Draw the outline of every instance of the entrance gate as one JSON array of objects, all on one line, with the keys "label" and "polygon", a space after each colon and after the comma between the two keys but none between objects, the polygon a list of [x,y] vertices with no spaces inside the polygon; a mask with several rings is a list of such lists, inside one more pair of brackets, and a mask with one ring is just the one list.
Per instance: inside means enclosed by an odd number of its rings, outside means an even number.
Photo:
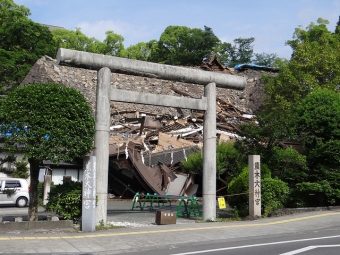
[{"label": "entrance gate", "polygon": [[[246,85],[246,80],[244,77],[180,67],[135,60],[59,48],[57,56],[57,64],[98,70],[97,76],[95,126],[96,131],[95,138],[95,147],[94,154],[96,157],[96,193],[97,197],[96,218],[96,224],[102,223],[106,226],[107,216],[108,170],[109,156],[110,107],[110,100],[115,101],[162,106],[180,108],[201,110],[205,111],[203,129],[203,204],[202,208],[204,221],[215,221],[216,217],[216,86],[225,88],[243,90]],[[204,85],[204,97],[200,99],[185,98],[185,100],[181,97],[169,96],[116,89],[110,87],[111,71],[113,72],[182,82],[193,83],[200,85]]]}]

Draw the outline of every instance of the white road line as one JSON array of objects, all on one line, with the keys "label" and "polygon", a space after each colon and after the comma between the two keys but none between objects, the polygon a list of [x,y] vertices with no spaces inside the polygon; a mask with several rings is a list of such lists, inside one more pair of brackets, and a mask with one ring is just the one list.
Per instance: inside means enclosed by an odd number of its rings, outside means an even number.
[{"label": "white road line", "polygon": [[301,253],[307,251],[312,250],[318,248],[327,248],[340,247],[340,245],[321,245],[317,246],[310,246],[303,248],[293,251],[281,254],[279,255],[293,255]]},{"label": "white road line", "polygon": [[[269,243],[265,243],[249,245],[240,246],[223,248],[206,250],[190,252],[182,253],[170,254],[173,255],[186,255],[195,254],[208,253],[220,251],[230,250],[247,248],[254,247],[266,246],[280,244],[291,243],[308,241],[317,240],[328,239],[335,238],[339,238],[340,236],[340,235],[337,235],[335,236],[320,237],[316,238],[302,239],[286,241],[276,242]],[[287,255],[291,254],[289,253],[287,253]],[[293,252],[292,255],[294,254]]]}]

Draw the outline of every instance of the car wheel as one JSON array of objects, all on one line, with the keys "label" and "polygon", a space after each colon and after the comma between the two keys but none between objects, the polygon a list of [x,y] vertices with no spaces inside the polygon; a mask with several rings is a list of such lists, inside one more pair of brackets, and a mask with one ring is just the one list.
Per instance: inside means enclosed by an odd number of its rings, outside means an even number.
[{"label": "car wheel", "polygon": [[17,207],[25,207],[27,204],[27,200],[28,202],[27,198],[23,197],[19,197],[16,202]]}]

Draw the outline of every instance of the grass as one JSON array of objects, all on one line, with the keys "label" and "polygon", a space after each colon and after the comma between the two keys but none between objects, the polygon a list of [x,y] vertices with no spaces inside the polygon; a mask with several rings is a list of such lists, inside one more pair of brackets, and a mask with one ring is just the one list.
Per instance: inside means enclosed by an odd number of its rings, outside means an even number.
[{"label": "grass", "polygon": [[[243,218],[239,217],[237,209],[232,211],[222,211],[222,214],[216,214],[216,218],[214,222],[227,222],[238,221],[243,220],[241,219]],[[212,222],[212,221],[195,220],[196,223],[201,223]]]},{"label": "grass", "polygon": [[99,224],[99,225],[96,226],[96,231],[109,230],[114,229],[125,228],[122,226],[115,226],[111,224],[108,224],[105,226],[102,219]]}]

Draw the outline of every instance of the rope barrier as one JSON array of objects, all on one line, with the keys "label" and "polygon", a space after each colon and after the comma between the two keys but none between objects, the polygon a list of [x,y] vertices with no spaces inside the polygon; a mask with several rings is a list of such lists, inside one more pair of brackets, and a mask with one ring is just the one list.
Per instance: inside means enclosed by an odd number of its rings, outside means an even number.
[{"label": "rope barrier", "polygon": [[221,196],[217,196],[217,198],[221,198],[235,196],[249,194],[255,193],[253,191],[249,191],[247,192],[242,193],[227,195]]},{"label": "rope barrier", "polygon": [[228,187],[226,186],[216,191],[217,192],[218,192]]}]

